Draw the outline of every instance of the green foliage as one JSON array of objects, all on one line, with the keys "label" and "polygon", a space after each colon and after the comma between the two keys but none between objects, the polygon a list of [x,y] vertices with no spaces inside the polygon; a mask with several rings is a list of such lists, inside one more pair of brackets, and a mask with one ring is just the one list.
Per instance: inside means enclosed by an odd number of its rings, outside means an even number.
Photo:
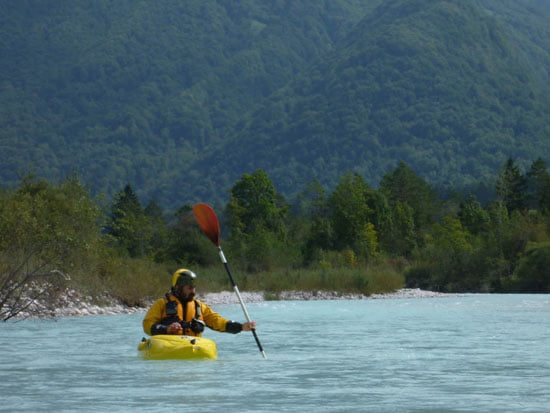
[{"label": "green foliage", "polygon": [[373,223],[367,222],[364,229],[363,236],[360,241],[359,247],[359,251],[363,252],[367,256],[371,257],[375,257],[378,255],[379,251],[378,233],[375,228]]},{"label": "green foliage", "polygon": [[377,245],[376,234],[371,222],[374,215],[374,211],[371,206],[373,199],[372,191],[364,181],[360,175],[356,174],[347,173],[342,178],[330,197],[328,203],[330,210],[330,220],[333,231],[333,245],[338,251],[347,248],[351,248],[362,253],[366,256],[375,254]]},{"label": "green foliage", "polygon": [[272,268],[276,263],[292,265],[292,247],[288,243],[286,220],[289,208],[282,196],[277,193],[273,184],[265,172],[260,169],[251,174],[245,174],[233,187],[230,192],[230,200],[226,208],[228,226],[231,230],[230,243],[230,250],[237,254],[242,264],[250,271],[258,271]]},{"label": "green foliage", "polygon": [[380,184],[381,192],[385,194],[389,201],[390,205],[395,205],[399,202],[410,206],[414,214],[415,225],[419,228],[423,228],[433,222],[435,218],[435,213],[438,207],[436,193],[426,181],[418,176],[405,162],[400,162],[396,169],[389,173],[384,175]]},{"label": "green foliage", "polygon": [[[508,40],[509,23],[489,14],[473,1],[454,2],[444,1],[385,1],[355,26],[344,42],[326,59],[304,72],[252,114],[250,121],[228,141],[225,152],[235,149],[234,160],[212,155],[209,164],[218,165],[219,172],[257,164],[275,165],[269,171],[285,194],[292,193],[298,183],[307,182],[317,175],[332,189],[343,172],[352,168],[372,184],[399,159],[403,159],[424,177],[438,186],[454,187],[476,183],[493,177],[504,154],[517,153],[522,164],[542,150],[546,159],[548,149],[544,142],[548,135],[543,118],[548,116],[547,85],[541,88],[528,64],[516,56],[522,51]],[[546,33],[541,18],[535,27]]]},{"label": "green foliage", "polygon": [[393,211],[383,243],[386,248],[401,255],[410,255],[414,249],[422,242],[422,233],[429,225],[435,221],[438,202],[435,191],[404,162],[400,162],[395,170],[383,176],[380,186],[380,192],[385,195]]},{"label": "green foliage", "polygon": [[298,249],[291,243],[286,242],[274,233],[269,231],[258,229],[252,235],[247,235],[239,240],[241,244],[236,248],[236,240],[231,240],[228,244],[228,250],[232,257],[236,257],[240,267],[248,272],[270,271],[279,268],[294,268],[299,266],[301,262],[301,257]]},{"label": "green foliage", "polygon": [[[402,163],[383,177],[379,190],[371,189],[359,174],[346,173],[331,194],[315,180],[307,192],[298,197],[296,207],[291,209],[263,170],[244,175],[234,186],[226,208],[229,227],[226,252],[237,270],[242,288],[265,292],[272,297],[287,289],[324,290],[370,294],[408,286],[444,291],[495,292],[548,292],[548,265],[550,234],[550,217],[542,197],[530,205],[530,209],[512,207],[501,199],[483,206],[472,195],[459,202],[452,199],[443,204],[428,184]],[[201,287],[205,291],[219,291],[228,287],[215,249],[197,227],[190,205],[184,204],[170,220],[154,200],[143,208],[131,186],[127,185],[114,197],[108,216],[76,176],[71,175],[58,185],[28,176],[23,179],[19,188],[0,191],[0,317],[9,319],[26,309],[34,299],[45,299],[53,309],[60,295],[70,286],[100,301],[112,296],[128,305],[142,305],[168,288],[170,276],[176,267],[191,267],[201,273]],[[525,177],[509,161],[500,176],[514,178],[506,182],[531,182],[529,195],[546,185],[547,173],[545,164],[537,160]],[[524,185],[507,185],[506,200],[523,199]],[[504,188],[504,177],[498,186]]]},{"label": "green foliage", "polygon": [[383,241],[386,250],[397,255],[408,256],[417,248],[417,232],[414,220],[414,212],[411,206],[406,203],[402,203],[401,201],[397,201],[392,211],[392,220],[387,232],[385,233]]},{"label": "green foliage", "polygon": [[511,283],[511,289],[514,291],[537,293],[550,293],[550,241],[543,243],[535,243],[528,246],[523,255],[515,272],[515,276]]},{"label": "green foliage", "polygon": [[10,252],[18,251],[53,266],[59,265],[65,267],[77,254],[97,248],[101,239],[99,229],[101,215],[99,207],[89,196],[87,190],[76,177],[70,176],[59,186],[54,186],[43,180],[28,176],[23,179],[19,189],[2,193],[2,214],[0,220],[0,250]]},{"label": "green foliage", "polygon": [[481,205],[474,196],[470,195],[467,200],[460,203],[460,208],[458,215],[464,227],[473,234],[477,234],[489,231],[490,218],[489,214]]},{"label": "green foliage", "polygon": [[76,288],[86,293],[96,300],[107,299],[115,299],[122,304],[129,306],[145,307],[149,301],[159,297],[169,290],[171,275],[169,266],[156,264],[147,259],[126,257],[115,254],[107,254],[97,260],[94,264],[86,273],[81,275],[81,280]]},{"label": "green foliage", "polygon": [[277,297],[282,291],[324,291],[363,294],[369,295],[375,293],[390,292],[402,288],[404,284],[403,276],[398,273],[389,263],[381,263],[371,266],[355,268],[316,268],[279,271],[261,272],[248,276],[243,288],[251,288],[269,292],[268,296]]},{"label": "green foliage", "polygon": [[[294,74],[328,51],[372,5],[357,0],[307,1],[283,5],[255,0],[232,4],[207,0],[200,2],[136,2],[125,0],[114,3],[99,1],[92,4],[82,0],[62,1],[45,7],[17,1],[8,0],[0,5],[4,19],[0,31],[1,45],[5,62],[0,69],[0,96],[3,104],[0,110],[0,139],[7,152],[0,172],[4,182],[17,183],[16,172],[30,168],[48,179],[56,179],[72,163],[96,190],[112,194],[126,181],[140,190],[140,196],[156,194],[163,205],[175,200],[182,202],[202,194],[193,184],[181,192],[182,180],[186,182],[200,160],[197,155],[209,147],[215,147],[251,107],[288,82]],[[217,177],[208,175],[206,186],[212,196],[227,190],[216,185]]]},{"label": "green foliage", "polygon": [[333,230],[329,217],[329,209],[326,191],[318,180],[314,180],[308,183],[308,188],[303,193],[298,195],[296,204],[299,204],[296,208],[299,214],[305,217],[309,225],[304,230],[305,235],[303,236],[302,247],[305,262],[310,262],[315,259],[315,255],[318,251],[327,250],[332,247]]},{"label": "green foliage", "polygon": [[150,240],[150,236],[152,231],[150,219],[145,214],[138,198],[128,183],[123,190],[115,196],[115,200],[111,209],[111,220],[107,227],[107,232],[115,238],[116,243],[121,249],[126,250],[131,257],[143,257],[147,252]]},{"label": "green foliage", "polygon": [[500,170],[496,185],[496,191],[499,198],[505,205],[509,212],[525,209],[526,205],[526,195],[527,183],[526,179],[522,174],[512,158],[509,158],[504,166]]},{"label": "green foliage", "polygon": [[517,210],[510,214],[503,202],[494,202],[483,208],[473,198],[469,198],[467,203],[462,203],[456,218],[448,216],[433,226],[429,233],[425,247],[417,251],[417,259],[413,266],[406,271],[407,286],[433,289],[443,291],[479,291],[488,292],[533,291],[528,281],[522,282],[518,276],[519,267],[523,267],[520,278],[530,278],[526,276],[527,267],[532,270],[531,277],[544,280],[545,271],[535,264],[531,265],[525,254],[531,242],[537,244],[548,242],[550,236],[548,216],[541,211],[532,210],[528,213]]},{"label": "green foliage", "polygon": [[252,174],[244,174],[240,180],[234,185],[230,192],[230,199],[226,209],[226,214],[228,218],[228,224],[234,234],[252,234],[259,229],[265,229],[280,234],[284,233],[284,220],[289,208],[284,203],[283,197],[278,194],[273,184],[266,173],[263,170],[259,169]]},{"label": "green foliage", "polygon": [[[3,18],[0,33],[3,62],[0,68],[0,177],[4,185],[16,187],[19,173],[33,173],[56,182],[74,167],[96,193],[115,194],[128,181],[142,200],[156,198],[162,207],[172,210],[182,203],[205,199],[225,205],[227,191],[240,176],[261,166],[277,183],[278,190],[290,199],[316,177],[332,191],[345,171],[351,170],[372,185],[401,158],[429,183],[439,187],[469,187],[492,180],[504,157],[513,154],[520,168],[534,158],[550,159],[548,143],[550,35],[548,6],[544,1],[518,0],[411,1],[407,0],[331,0],[218,2],[211,0],[188,2],[171,0],[156,2],[60,0],[46,6],[25,1],[4,0],[0,6]],[[138,255],[143,252],[138,245],[129,247]]]},{"label": "green foliage", "polygon": [[[481,288],[482,279],[479,275],[479,264],[475,260],[472,235],[464,229],[460,220],[450,216],[445,216],[441,223],[437,223],[432,226],[427,244],[420,254],[422,258],[418,267],[413,269],[411,274],[407,276],[408,284],[417,283],[437,286],[437,290],[450,291],[464,291],[477,290]],[[427,280],[425,274],[429,274],[429,281]]]},{"label": "green foliage", "polygon": [[154,199],[144,208],[144,214],[149,220],[151,227],[151,231],[149,244],[152,251],[152,259],[156,262],[163,262],[168,261],[171,257],[168,250],[169,249],[170,235],[164,215],[164,213],[162,209]]},{"label": "green foliage", "polygon": [[179,264],[209,266],[219,262],[218,256],[209,239],[204,236],[198,227],[192,212],[192,207],[186,204],[176,211],[176,222],[171,225],[167,228],[168,234],[168,238],[167,245],[161,246],[166,249],[167,257],[166,261],[173,261]]},{"label": "green foliage", "polygon": [[47,310],[54,308],[57,299],[70,279],[88,265],[103,249],[102,238],[100,232],[100,209],[90,197],[87,190],[76,177],[70,176],[58,186],[52,185],[43,180],[38,180],[31,176],[27,176],[22,181],[20,189],[0,192],[0,319],[5,320],[11,318],[27,308],[36,299],[46,299],[45,305]]},{"label": "green foliage", "polygon": [[536,208],[544,212],[550,212],[550,174],[547,169],[545,161],[541,158],[539,158],[534,162],[532,163],[531,167],[526,176],[526,181],[528,193],[527,196],[529,202]]}]

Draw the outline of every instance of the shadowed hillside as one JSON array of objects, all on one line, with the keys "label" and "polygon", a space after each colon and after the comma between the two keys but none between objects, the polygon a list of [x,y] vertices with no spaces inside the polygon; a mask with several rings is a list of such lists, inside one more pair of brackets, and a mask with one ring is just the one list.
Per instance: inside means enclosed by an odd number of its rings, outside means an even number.
[{"label": "shadowed hillside", "polygon": [[227,190],[242,174],[260,167],[267,171],[281,192],[289,196],[303,189],[303,184],[315,177],[331,187],[347,169],[360,173],[373,184],[403,159],[432,184],[462,186],[488,179],[509,155],[524,165],[539,156],[549,159],[549,130],[544,121],[548,118],[549,8],[545,1],[512,0],[420,1],[340,0],[220,3],[212,0],[197,2],[163,1],[60,1],[52,3],[7,0],[0,4],[0,52],[0,176],[4,185],[14,186],[19,175],[31,172],[55,181],[74,168],[96,192],[116,193],[129,181],[143,199],[154,197],[167,208],[198,200],[217,202],[227,199]]},{"label": "shadowed hillside", "polygon": [[[548,129],[544,130],[547,117],[547,91],[539,89],[536,75],[521,57],[502,24],[471,2],[417,0],[413,1],[388,1],[360,22],[340,46],[326,58],[272,97],[233,138],[231,145],[232,156],[225,155],[229,150],[214,153],[207,164],[220,166],[218,171],[245,171],[260,167],[267,168],[283,192],[291,192],[315,176],[332,186],[341,172],[350,169],[361,174],[374,183],[400,160],[404,160],[435,185],[468,185],[491,176],[507,155],[526,163],[538,153],[548,157]],[[236,177],[229,175],[227,184]]]}]

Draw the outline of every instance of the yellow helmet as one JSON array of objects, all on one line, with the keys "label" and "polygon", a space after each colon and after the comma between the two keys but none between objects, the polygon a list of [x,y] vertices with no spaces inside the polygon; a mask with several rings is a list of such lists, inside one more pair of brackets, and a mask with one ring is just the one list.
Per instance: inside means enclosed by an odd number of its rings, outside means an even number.
[{"label": "yellow helmet", "polygon": [[185,285],[195,287],[195,281],[197,277],[195,273],[187,269],[179,269],[173,274],[172,283],[173,288],[177,285],[183,286]]}]

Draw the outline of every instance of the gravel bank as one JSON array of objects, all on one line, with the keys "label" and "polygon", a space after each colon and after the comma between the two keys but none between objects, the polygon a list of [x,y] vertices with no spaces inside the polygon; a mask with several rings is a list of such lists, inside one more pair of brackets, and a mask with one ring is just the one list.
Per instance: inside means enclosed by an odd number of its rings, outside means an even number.
[{"label": "gravel bank", "polygon": [[[286,291],[271,298],[284,301],[303,300],[353,300],[376,299],[400,299],[433,298],[456,296],[456,294],[448,294],[416,289],[402,289],[392,293],[367,295],[320,291]],[[64,296],[55,312],[50,315],[54,317],[127,314],[145,312],[148,308],[138,307],[130,307],[116,303],[105,306],[99,306],[91,303],[91,297],[83,297],[75,292],[71,292]],[[197,294],[197,298],[211,305],[240,303],[234,291],[225,291],[218,293]],[[262,302],[266,300],[263,292],[240,292],[245,303]],[[40,312],[41,303],[37,302],[32,305],[31,310],[17,318],[28,318]]]}]

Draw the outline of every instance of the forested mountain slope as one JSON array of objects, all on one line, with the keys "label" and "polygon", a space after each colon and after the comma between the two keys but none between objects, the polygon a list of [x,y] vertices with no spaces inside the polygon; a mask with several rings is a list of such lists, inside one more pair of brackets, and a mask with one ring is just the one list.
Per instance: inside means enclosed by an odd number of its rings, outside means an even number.
[{"label": "forested mountain slope", "polygon": [[357,0],[263,2],[254,0],[228,3],[213,0],[182,2],[174,0],[161,2],[142,0],[99,1],[91,3],[80,0],[45,2],[7,0],[1,3],[0,47],[2,51],[0,129],[2,163],[0,173],[4,183],[16,181],[16,172],[29,170],[53,179],[75,166],[92,186],[112,192],[131,181],[141,194],[153,194],[159,187],[168,186],[169,193],[178,189],[178,183],[172,175],[181,169],[192,170],[191,166],[206,146],[214,146],[227,135],[233,123],[253,105],[287,82],[312,61],[323,55],[362,15],[368,6]]},{"label": "forested mountain slope", "polygon": [[227,190],[242,174],[263,167],[281,191],[288,195],[304,189],[302,184],[316,176],[330,186],[348,169],[362,173],[372,184],[403,159],[432,183],[459,185],[489,178],[508,155],[516,157],[520,165],[540,156],[549,159],[548,99],[549,37],[547,25],[550,10],[544,1],[332,0],[222,2],[214,0],[193,1],[107,0],[88,2],[81,0],[46,2],[4,0],[0,5],[0,178],[3,186],[17,183],[17,174],[30,172],[55,180],[74,168],[95,191],[117,192],[129,181],[143,199],[155,196],[166,208],[190,201],[227,199]]},{"label": "forested mountain slope", "polygon": [[525,164],[540,154],[548,159],[550,148],[548,121],[548,90],[541,87],[540,77],[522,57],[515,41],[510,40],[511,29],[471,1],[406,0],[386,2],[360,22],[338,48],[267,101],[233,139],[236,143],[232,157],[223,156],[227,151],[214,153],[207,164],[219,166],[219,173],[240,168],[244,171],[263,166],[270,170],[283,191],[287,192],[316,176],[329,185],[334,185],[339,173],[346,168],[358,172],[374,184],[400,160],[404,160],[431,182],[440,185],[465,186],[482,179],[490,181],[505,157],[512,156]]},{"label": "forested mountain slope", "polygon": [[500,22],[505,24],[505,28],[508,33],[508,40],[513,44],[523,63],[529,66],[536,76],[541,88],[548,88],[550,71],[550,27],[547,23],[550,19],[550,2],[546,0],[477,0],[480,4],[490,15],[495,17]]}]

